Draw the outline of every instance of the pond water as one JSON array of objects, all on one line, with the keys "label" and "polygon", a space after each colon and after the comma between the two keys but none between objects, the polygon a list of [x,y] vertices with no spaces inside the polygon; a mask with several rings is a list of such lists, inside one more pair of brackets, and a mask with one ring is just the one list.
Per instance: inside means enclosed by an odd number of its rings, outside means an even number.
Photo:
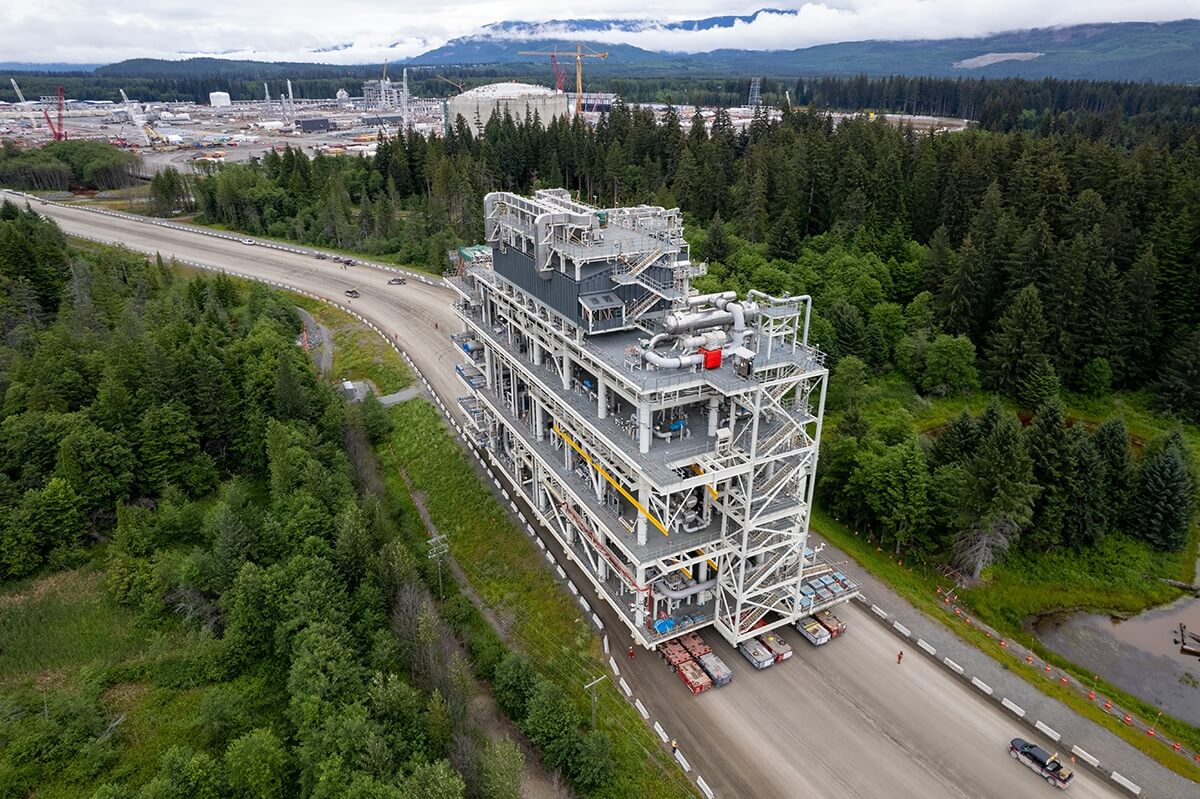
[{"label": "pond water", "polygon": [[1178,646],[1173,643],[1180,621],[1192,632],[1200,634],[1200,598],[1184,597],[1170,604],[1145,612],[1124,621],[1099,614],[1068,613],[1045,616],[1033,623],[1038,638],[1049,648],[1112,684],[1161,708],[1167,713],[1194,725],[1200,726],[1200,659],[1180,655]]}]

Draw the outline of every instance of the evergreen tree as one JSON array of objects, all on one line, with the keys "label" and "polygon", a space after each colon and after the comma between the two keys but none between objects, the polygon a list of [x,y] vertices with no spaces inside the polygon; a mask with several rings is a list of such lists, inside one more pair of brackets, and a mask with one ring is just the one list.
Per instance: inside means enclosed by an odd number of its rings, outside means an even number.
[{"label": "evergreen tree", "polygon": [[974,336],[979,320],[978,318],[981,283],[979,256],[969,237],[960,249],[955,269],[947,275],[941,287],[939,298],[942,310],[942,316],[946,328],[949,332]]},{"label": "evergreen tree", "polygon": [[1093,444],[1101,461],[1104,480],[1102,495],[1103,515],[1110,530],[1114,530],[1125,521],[1129,497],[1135,488],[1137,476],[1132,461],[1128,433],[1124,420],[1120,417],[1113,417],[1101,424],[1093,433]]},{"label": "evergreen tree", "polygon": [[930,451],[929,458],[931,468],[936,469],[940,467],[963,462],[972,456],[979,441],[979,432],[975,420],[967,410],[963,411],[934,438]]},{"label": "evergreen tree", "polygon": [[1062,542],[1064,521],[1070,505],[1070,484],[1073,477],[1072,448],[1061,402],[1056,397],[1041,405],[1025,435],[1033,465],[1033,476],[1041,490],[1034,508],[1033,525],[1028,535],[1031,545],[1045,549],[1053,548]]},{"label": "evergreen tree", "polygon": [[1154,364],[1159,363],[1160,355],[1156,350],[1161,328],[1157,280],[1157,260],[1151,250],[1147,250],[1137,260],[1121,282],[1121,297],[1126,306],[1130,322],[1125,331],[1125,345],[1126,367],[1120,381],[1121,385],[1136,385],[1150,372]]},{"label": "evergreen tree", "polygon": [[1078,550],[1095,546],[1109,531],[1111,523],[1105,514],[1107,507],[1105,492],[1107,481],[1104,462],[1089,436],[1079,427],[1073,427],[1070,431],[1068,441],[1070,452],[1070,474],[1065,493],[1065,511],[1062,530],[1064,542]]},{"label": "evergreen tree", "polygon": [[987,371],[992,386],[998,391],[1011,397],[1017,397],[1026,379],[1045,360],[1044,347],[1048,330],[1043,311],[1038,290],[1035,285],[1027,285],[1014,299],[1005,311],[991,337],[987,354]]},{"label": "evergreen tree", "polygon": [[1181,443],[1175,446],[1168,442],[1145,456],[1139,472],[1137,486],[1130,502],[1131,531],[1159,550],[1175,551],[1185,547],[1195,512],[1195,489],[1186,450]]},{"label": "evergreen tree", "polygon": [[1026,408],[1038,408],[1059,397],[1061,385],[1054,368],[1048,360],[1043,359],[1037,362],[1024,378],[1020,387],[1018,398]]},{"label": "evergreen tree", "polygon": [[1163,407],[1192,421],[1200,423],[1200,327],[1197,327],[1188,337],[1175,346],[1164,363],[1157,389],[1158,398]]},{"label": "evergreen tree", "polygon": [[1001,414],[990,431],[984,436],[969,463],[967,488],[959,514],[954,549],[954,561],[960,568],[978,579],[982,571],[1003,555],[1016,538],[1032,522],[1034,503],[1039,490],[1033,475],[1033,466],[1015,417],[1009,414]]},{"label": "evergreen tree", "polygon": [[925,252],[921,265],[921,283],[927,291],[939,294],[949,277],[958,270],[958,257],[953,248],[945,226],[940,226],[934,233]]},{"label": "evergreen tree", "polygon": [[714,216],[707,229],[707,235],[705,240],[704,257],[707,261],[723,262],[727,259],[733,249],[724,223],[719,213]]}]

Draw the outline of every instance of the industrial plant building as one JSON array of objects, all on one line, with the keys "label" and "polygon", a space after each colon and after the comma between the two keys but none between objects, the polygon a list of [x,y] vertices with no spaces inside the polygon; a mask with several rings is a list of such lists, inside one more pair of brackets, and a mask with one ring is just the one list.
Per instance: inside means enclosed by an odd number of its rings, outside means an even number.
[{"label": "industrial plant building", "polygon": [[[456,306],[465,328],[454,336],[464,358],[457,370],[470,392],[459,400],[471,423],[469,433],[504,473],[643,646],[655,647],[687,632],[711,626],[734,645],[853,597],[859,587],[806,546],[828,372],[822,354],[807,342],[812,303],[808,297],[771,297],[760,292],[696,295],[689,284],[705,267],[691,261],[679,210],[645,206],[601,209],[578,202],[558,188],[525,197],[499,191],[485,198],[485,230],[491,258],[462,255],[450,283],[462,297]],[[483,93],[490,103],[506,93]]]},{"label": "industrial plant building", "polygon": [[452,125],[460,114],[469,124],[480,130],[497,110],[502,116],[506,111],[515,118],[523,118],[527,114],[537,114],[543,123],[549,123],[553,117],[567,116],[570,102],[566,94],[540,85],[510,82],[485,85],[468,90],[450,98],[447,105],[447,119]]}]

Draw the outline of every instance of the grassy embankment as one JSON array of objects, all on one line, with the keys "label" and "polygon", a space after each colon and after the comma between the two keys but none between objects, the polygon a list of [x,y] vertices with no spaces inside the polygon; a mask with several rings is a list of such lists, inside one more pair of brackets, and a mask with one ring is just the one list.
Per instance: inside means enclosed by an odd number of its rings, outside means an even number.
[{"label": "grassy embankment", "polygon": [[369,380],[375,385],[381,394],[391,394],[412,384],[412,375],[390,345],[348,313],[326,303],[300,295],[289,295],[297,306],[301,307],[329,329],[333,337],[332,378],[337,379],[347,378]]},{"label": "grassy embankment", "polygon": [[[1051,612],[1079,610],[1127,617],[1180,596],[1180,592],[1162,583],[1157,577],[1193,582],[1200,531],[1194,528],[1188,548],[1179,553],[1159,553],[1137,540],[1121,535],[1110,536],[1097,548],[1087,552],[1061,551],[1032,558],[1016,553],[985,572],[985,579],[979,587],[960,593],[959,600],[974,617],[1021,644],[1083,684],[1092,683],[1092,672],[1051,652],[1028,630],[1029,619]],[[996,658],[1005,668],[1025,678],[1045,694],[1059,699],[1077,712],[1103,725],[1164,765],[1192,779],[1200,781],[1200,767],[1170,751],[1167,746],[1120,722],[1076,691],[1045,678],[1044,670],[1016,659],[992,639],[953,616],[937,598],[936,588],[950,585],[931,565],[908,561],[902,566],[863,535],[857,534],[819,509],[814,512],[813,527],[917,608],[948,625],[960,637]],[[872,423],[882,423],[902,410],[910,416],[915,432],[925,433],[943,426],[965,409],[977,416],[990,400],[985,394],[931,400],[919,397],[908,382],[894,377],[875,381],[869,389],[863,415]],[[1125,418],[1136,452],[1149,440],[1179,425],[1152,412],[1149,398],[1140,394],[1122,394],[1096,401],[1069,394],[1064,397],[1069,418],[1090,427],[1116,415]],[[1096,691],[1151,722],[1162,709],[1100,680]],[[1200,750],[1200,729],[1165,715],[1157,722],[1158,736]],[[1184,435],[1194,452],[1200,452],[1200,429],[1183,425]]]}]

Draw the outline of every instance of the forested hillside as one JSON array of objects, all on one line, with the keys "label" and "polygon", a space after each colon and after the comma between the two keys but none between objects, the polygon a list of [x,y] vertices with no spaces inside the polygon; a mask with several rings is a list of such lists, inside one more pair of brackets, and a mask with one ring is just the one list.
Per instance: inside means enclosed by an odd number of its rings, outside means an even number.
[{"label": "forested hillside", "polygon": [[[478,136],[463,119],[444,140],[416,136],[381,142],[374,160],[269,153],[261,164],[228,167],[195,180],[200,218],[235,228],[439,265],[449,242],[479,240],[483,192],[563,185],[601,204],[656,203],[685,210],[696,255],[710,265],[698,288],[810,293],[817,297],[813,336],[835,370],[832,408],[840,419],[823,456],[822,485],[830,506],[888,536],[889,545],[926,552],[976,574],[1018,540],[1047,549],[1096,547],[1110,530],[1128,533],[1169,551],[1186,545],[1193,511],[1194,470],[1188,444],[1180,435],[1135,453],[1118,420],[1091,439],[1053,404],[1061,390],[1098,401],[1118,390],[1177,418],[1200,422],[1200,226],[1193,210],[1200,197],[1200,155],[1196,138],[1167,122],[1126,127],[1117,116],[1056,117],[1041,131],[923,134],[860,117],[837,124],[818,112],[785,113],[779,123],[760,118],[740,134],[722,112],[710,128],[671,114],[659,125],[648,112],[620,107],[593,129],[563,120],[491,118]],[[1038,419],[1024,434],[1011,411],[993,407],[980,421],[960,420],[958,432],[967,441],[951,453],[914,434],[920,402],[984,389]],[[889,425],[874,429],[867,385],[885,374],[907,386]],[[1024,486],[1005,508],[982,509],[976,499],[1006,484]],[[1170,493],[1170,508],[1126,514],[1126,501],[1147,502]],[[1000,452],[1014,473],[972,474],[969,463],[991,464]],[[1115,491],[1103,509],[1085,516],[1073,511]],[[887,483],[881,475],[912,474],[913,485]],[[921,518],[891,518],[902,506]],[[1108,472],[1094,467],[1100,457],[1114,464]],[[994,545],[979,549],[984,528]],[[904,492],[931,495],[909,503]]]},{"label": "forested hillside", "polygon": [[85,188],[103,191],[124,187],[135,181],[132,174],[139,161],[136,155],[103,142],[89,141],[68,141],[52,142],[35,149],[20,149],[6,139],[0,146],[0,185],[36,191],[65,191],[71,188]]},{"label": "forested hillside", "polygon": [[[369,441],[386,434],[388,421],[377,404],[349,407],[317,377],[295,340],[300,325],[294,309],[264,285],[245,289],[224,278],[184,278],[162,263],[114,249],[72,249],[52,224],[7,202],[0,209],[0,393],[0,643],[0,797],[50,796],[137,799],[300,796],[411,799],[517,796],[524,755],[509,741],[488,742],[468,708],[479,700],[472,669],[432,604],[404,536],[421,535],[420,521],[403,515],[383,492]],[[562,748],[564,735],[583,737],[557,692],[542,703],[556,722],[543,739]],[[607,772],[606,750],[593,747],[580,760],[601,780]],[[479,638],[491,646],[491,669],[504,653],[497,640]],[[543,685],[527,666],[523,691]]]}]

